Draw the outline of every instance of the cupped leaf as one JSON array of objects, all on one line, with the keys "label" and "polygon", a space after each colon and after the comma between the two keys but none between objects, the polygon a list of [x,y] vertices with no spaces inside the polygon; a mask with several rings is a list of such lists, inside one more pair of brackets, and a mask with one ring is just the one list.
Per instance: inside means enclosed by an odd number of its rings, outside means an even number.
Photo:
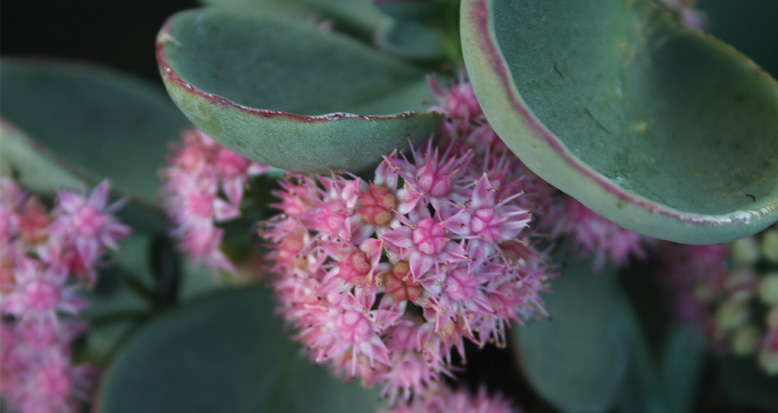
[{"label": "cupped leaf", "polygon": [[207,8],[182,12],[171,17],[160,32],[157,45],[157,55],[163,79],[174,101],[195,125],[229,148],[258,162],[300,172],[322,172],[330,168],[357,171],[368,169],[380,161],[381,156],[411,143],[418,144],[440,128],[440,114],[405,112],[424,109],[423,102],[433,100],[422,72],[413,66],[379,53],[353,40],[337,34],[324,32],[313,26],[286,21],[270,16],[252,16],[228,10]]},{"label": "cupped leaf", "polygon": [[552,281],[553,294],[545,297],[547,310],[552,319],[534,321],[525,327],[514,326],[513,331],[522,369],[533,387],[549,402],[562,411],[605,411],[613,407],[622,391],[622,386],[627,373],[630,358],[624,318],[621,309],[622,294],[615,281],[613,271],[591,274],[591,263],[578,262],[566,267],[564,276]]},{"label": "cupped leaf", "polygon": [[85,178],[91,184],[108,177],[115,191],[130,195],[149,204],[155,204],[159,185],[158,168],[164,165],[170,143],[178,139],[180,132],[188,123],[161,91],[144,82],[114,71],[94,66],[53,61],[26,61],[4,60],[0,66],[0,117],[17,127],[9,134],[10,128],[3,127],[3,168],[15,171],[21,181],[43,192],[50,192],[59,185],[72,187],[74,182]]},{"label": "cupped leaf", "polygon": [[103,378],[98,412],[170,412],[175,411],[198,412],[311,412],[374,411],[379,391],[362,389],[356,382],[347,384],[339,382],[326,369],[315,366],[301,354],[299,346],[293,345],[282,331],[282,323],[273,314],[273,299],[269,290],[261,287],[224,291],[198,300],[156,319],[134,338],[118,356]]},{"label": "cupped leaf", "polygon": [[714,243],[728,241],[760,231],[778,218],[778,84],[744,56],[717,40],[676,22],[670,14],[646,0],[594,1],[464,0],[462,6],[463,53],[473,86],[489,121],[508,146],[537,174],[609,219],[629,229],[658,238],[689,243]]}]

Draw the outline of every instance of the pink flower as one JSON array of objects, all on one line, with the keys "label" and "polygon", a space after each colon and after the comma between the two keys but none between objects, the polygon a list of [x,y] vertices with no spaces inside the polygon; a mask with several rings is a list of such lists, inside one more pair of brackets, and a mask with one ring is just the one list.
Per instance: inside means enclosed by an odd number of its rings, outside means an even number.
[{"label": "pink flower", "polygon": [[184,132],[182,146],[174,148],[175,154],[170,160],[171,165],[161,171],[164,179],[163,192],[164,206],[175,226],[172,235],[180,241],[179,245],[195,263],[211,268],[215,275],[218,270],[234,272],[235,267],[221,249],[224,231],[218,224],[239,218],[241,203],[250,178],[270,171],[271,167],[253,162],[221,146],[199,130],[194,129]]},{"label": "pink flower", "polygon": [[594,269],[600,269],[607,263],[616,268],[621,268],[628,264],[630,257],[644,258],[646,254],[643,245],[653,245],[655,240],[625,229],[611,222],[592,211],[571,197],[566,197],[565,200],[548,220],[553,236],[569,236],[575,252],[581,257],[594,256]]},{"label": "pink flower", "polygon": [[41,201],[24,193],[11,180],[2,179],[0,186],[0,222],[3,226],[0,237],[0,311],[3,315],[0,357],[0,394],[10,410],[29,412],[78,411],[81,399],[86,397],[86,389],[94,380],[94,369],[87,366],[72,366],[70,359],[70,343],[85,327],[75,318],[88,305],[79,295],[82,289],[94,285],[96,274],[94,267],[107,248],[117,249],[119,240],[130,232],[113,214],[122,202],[106,205],[109,189],[107,180],[100,184],[88,196],[82,186],[81,195],[64,189],[59,191],[55,209],[50,213]]},{"label": "pink flower", "polygon": [[423,397],[416,398],[410,403],[399,406],[391,411],[394,413],[502,413],[519,412],[520,410],[512,407],[510,401],[499,395],[489,396],[484,387],[480,388],[478,394],[474,396],[469,394],[466,390],[462,389],[453,391],[445,387],[442,387],[432,390],[423,395]]}]

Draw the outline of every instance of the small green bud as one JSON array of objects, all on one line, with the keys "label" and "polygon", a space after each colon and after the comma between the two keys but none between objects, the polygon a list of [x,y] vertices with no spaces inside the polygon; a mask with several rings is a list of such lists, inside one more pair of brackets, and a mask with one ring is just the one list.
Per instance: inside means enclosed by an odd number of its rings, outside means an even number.
[{"label": "small green bud", "polygon": [[763,233],[762,237],[761,248],[763,257],[770,262],[778,264],[778,230],[773,229],[767,231]]},{"label": "small green bud", "polygon": [[771,308],[767,315],[766,322],[769,329],[773,329],[778,328],[778,305],[776,305]]},{"label": "small green bud", "polygon": [[734,354],[738,356],[746,356],[755,352],[762,338],[762,332],[754,324],[748,324],[740,327],[735,330],[732,341],[732,349]]},{"label": "small green bud", "polygon": [[759,353],[758,360],[761,367],[768,375],[778,375],[778,352],[772,350],[767,346],[762,346]]},{"label": "small green bud", "polygon": [[759,259],[760,255],[759,246],[756,237],[748,237],[735,241],[732,245],[732,256],[739,262],[745,264],[753,264]]},{"label": "small green bud", "polygon": [[758,284],[758,278],[752,267],[748,266],[738,266],[729,274],[725,282],[725,288],[731,299],[744,302],[751,300],[757,290]]},{"label": "small green bud", "polygon": [[773,272],[768,274],[763,277],[759,284],[759,296],[762,301],[763,302],[768,305],[778,305],[778,272]]},{"label": "small green bud", "polygon": [[716,316],[716,331],[720,333],[725,333],[743,325],[746,322],[750,315],[749,311],[745,303],[740,301],[730,299],[724,302],[718,309]]},{"label": "small green bud", "polygon": [[718,296],[717,292],[713,289],[711,285],[707,280],[702,280],[704,281],[699,282],[694,286],[693,293],[694,297],[698,302],[706,304],[712,303]]}]

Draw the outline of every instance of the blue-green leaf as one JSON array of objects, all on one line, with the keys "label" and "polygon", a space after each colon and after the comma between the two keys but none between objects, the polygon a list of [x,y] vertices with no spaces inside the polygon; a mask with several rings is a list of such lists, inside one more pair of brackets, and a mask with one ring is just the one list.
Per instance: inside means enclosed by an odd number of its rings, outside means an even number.
[{"label": "blue-green leaf", "polygon": [[356,382],[345,384],[334,378],[328,370],[313,365],[283,331],[282,322],[273,315],[274,302],[270,291],[261,286],[223,291],[194,301],[155,319],[124,348],[107,371],[101,387],[98,411],[115,413],[128,412],[264,412],[362,412],[373,411],[377,404],[378,390],[365,390]]},{"label": "blue-green leaf", "polygon": [[576,262],[565,267],[565,274],[551,282],[554,294],[544,297],[551,319],[535,321],[524,327],[514,325],[513,330],[521,365],[532,386],[549,402],[560,410],[570,412],[595,412],[606,411],[613,407],[621,393],[630,358],[623,315],[620,310],[622,293],[615,281],[613,271],[591,274],[591,263]]},{"label": "blue-green leaf", "polygon": [[685,243],[716,243],[729,241],[758,232],[778,219],[778,82],[728,45],[684,25],[649,0],[588,1],[466,0],[462,2],[462,33],[465,62],[478,98],[490,123],[509,147],[538,175],[617,224],[645,235]]},{"label": "blue-green leaf", "polygon": [[433,101],[421,69],[380,53],[337,33],[326,33],[313,26],[269,16],[255,16],[230,10],[207,8],[182,12],[169,19],[158,36],[157,55],[163,79],[173,100],[195,125],[229,148],[258,162],[300,172],[321,172],[330,169],[344,169],[357,172],[371,168],[392,150],[421,142],[440,129],[441,118],[438,114],[410,112],[424,109],[423,101]]}]

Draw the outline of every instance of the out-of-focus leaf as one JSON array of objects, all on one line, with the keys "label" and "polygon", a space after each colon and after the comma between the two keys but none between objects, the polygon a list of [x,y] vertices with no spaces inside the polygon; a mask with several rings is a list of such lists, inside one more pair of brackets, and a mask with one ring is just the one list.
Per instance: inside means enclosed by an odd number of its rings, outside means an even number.
[{"label": "out-of-focus leaf", "polygon": [[292,344],[282,328],[282,323],[273,314],[272,293],[263,286],[223,291],[192,302],[154,320],[121,352],[104,377],[98,409],[102,412],[166,412],[175,411],[198,412],[226,411],[231,412],[311,412],[373,411],[376,406],[378,391],[362,389],[357,383],[342,384],[325,369],[314,365],[301,354],[299,346]]},{"label": "out-of-focus leaf", "polygon": [[533,387],[549,402],[562,411],[575,412],[595,412],[606,411],[613,407],[621,393],[628,368],[630,356],[624,316],[621,310],[621,292],[615,281],[613,271],[591,274],[591,262],[576,262],[566,266],[564,274],[551,282],[553,295],[543,296],[551,319],[535,321],[524,327],[514,325],[513,330],[522,369]]}]

